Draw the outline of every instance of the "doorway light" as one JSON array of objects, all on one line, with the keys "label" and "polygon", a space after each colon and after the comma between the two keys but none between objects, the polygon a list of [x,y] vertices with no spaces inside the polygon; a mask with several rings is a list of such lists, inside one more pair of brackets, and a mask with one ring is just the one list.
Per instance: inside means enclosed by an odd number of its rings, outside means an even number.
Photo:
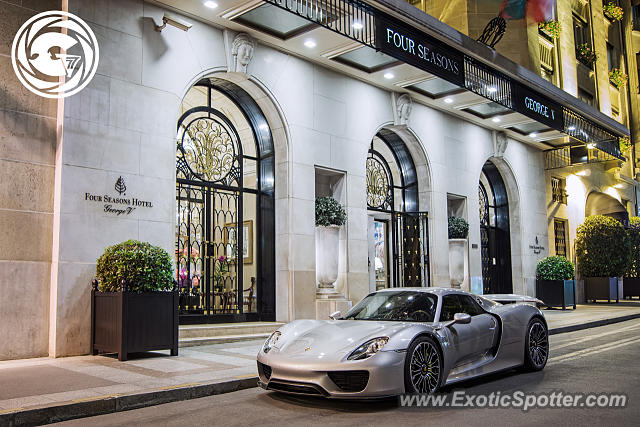
[{"label": "doorway light", "polygon": [[392,79],[394,78],[394,74],[390,72],[388,72],[384,74],[384,78],[387,79]]},{"label": "doorway light", "polygon": [[304,43],[305,47],[310,48],[315,48],[317,44],[316,43],[315,41],[311,39],[307,39]]},{"label": "doorway light", "polygon": [[214,1],[209,0],[204,2],[204,6],[211,9],[214,9],[218,7],[218,3],[217,3]]}]

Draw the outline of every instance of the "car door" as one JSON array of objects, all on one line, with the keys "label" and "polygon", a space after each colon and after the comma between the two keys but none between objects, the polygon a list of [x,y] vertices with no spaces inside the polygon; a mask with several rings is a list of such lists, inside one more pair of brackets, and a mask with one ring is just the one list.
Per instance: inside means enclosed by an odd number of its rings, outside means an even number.
[{"label": "car door", "polygon": [[456,350],[455,353],[454,367],[470,363],[480,358],[491,345],[491,340],[490,336],[494,333],[496,324],[494,319],[481,308],[472,298],[465,295],[455,293],[442,296],[442,307],[440,317],[440,322],[445,322],[453,319],[455,313],[465,313],[471,315],[471,322],[468,324],[454,324],[448,328],[453,348]]}]

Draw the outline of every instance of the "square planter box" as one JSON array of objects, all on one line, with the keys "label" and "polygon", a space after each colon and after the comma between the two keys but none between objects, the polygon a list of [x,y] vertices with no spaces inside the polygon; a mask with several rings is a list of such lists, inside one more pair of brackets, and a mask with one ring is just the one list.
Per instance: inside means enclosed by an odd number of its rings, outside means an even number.
[{"label": "square planter box", "polygon": [[618,302],[621,295],[619,291],[618,281],[616,277],[588,277],[584,279],[585,285],[585,297],[587,301],[606,300],[610,302],[614,300]]},{"label": "square planter box", "polygon": [[107,352],[118,353],[118,359],[122,361],[127,360],[128,353],[170,349],[172,357],[178,354],[178,294],[177,290],[166,292],[148,292],[144,293],[122,292],[100,292],[92,289],[92,353]]},{"label": "square planter box", "polygon": [[544,280],[536,279],[536,297],[541,300],[549,307],[562,307],[563,310],[570,306],[574,309],[576,308],[575,288],[575,280]]},{"label": "square planter box", "polygon": [[624,277],[623,284],[624,284],[623,288],[624,298],[630,297],[634,297],[635,296],[640,297],[640,278]]}]

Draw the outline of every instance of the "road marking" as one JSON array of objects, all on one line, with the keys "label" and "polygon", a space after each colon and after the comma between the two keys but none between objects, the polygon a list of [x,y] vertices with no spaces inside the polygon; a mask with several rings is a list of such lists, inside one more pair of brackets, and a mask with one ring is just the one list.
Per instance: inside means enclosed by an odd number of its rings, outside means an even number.
[{"label": "road marking", "polygon": [[237,379],[243,379],[248,378],[257,377],[257,374],[253,373],[255,374],[248,374],[234,377]]},{"label": "road marking", "polygon": [[111,398],[120,396],[120,394],[107,394],[105,395],[93,396],[89,397],[74,399],[73,398],[72,402],[84,402],[98,400]]},{"label": "road marking", "polygon": [[19,408],[5,409],[0,409],[0,414],[4,414],[14,412],[20,411],[24,409],[25,408],[20,407]]},{"label": "road marking", "polygon": [[167,386],[158,388],[158,390],[170,390],[180,388],[185,388],[187,387],[200,385],[202,383],[196,382],[192,382],[194,383],[187,383],[175,385]]},{"label": "road marking", "polygon": [[640,328],[640,323],[636,325],[629,326],[612,331],[602,333],[593,335],[562,344],[553,346],[552,349],[555,350],[571,346],[575,344],[581,343],[598,338],[609,335],[618,334],[623,331],[626,331]]},{"label": "road marking", "polygon": [[589,349],[585,349],[550,358],[549,360],[550,364],[566,361],[597,354],[606,351],[612,350],[621,347],[633,344],[640,342],[640,338],[632,338],[623,340],[594,347]]}]

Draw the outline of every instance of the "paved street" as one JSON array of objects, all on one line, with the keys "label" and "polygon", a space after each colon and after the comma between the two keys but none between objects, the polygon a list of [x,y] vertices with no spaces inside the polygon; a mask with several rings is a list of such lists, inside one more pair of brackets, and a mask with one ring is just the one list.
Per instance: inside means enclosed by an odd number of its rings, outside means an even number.
[{"label": "paved street", "polygon": [[399,408],[395,399],[373,402],[347,402],[285,396],[255,388],[228,394],[169,404],[61,423],[66,426],[153,425],[214,425],[235,426],[258,425],[320,425],[324,426],[361,425],[416,425],[435,424],[460,425],[542,425],[549,424],[584,425],[637,425],[640,409],[638,405],[640,401],[640,369],[637,356],[640,352],[640,319],[551,337],[551,359],[543,372],[525,374],[510,372],[491,376],[446,389],[449,394],[460,388],[477,395],[500,391],[502,395],[520,390],[533,393],[560,391],[567,393],[602,393],[606,392],[625,393],[628,397],[627,407],[620,409],[589,409],[585,408],[533,409],[525,413],[521,409],[451,408],[405,409]]}]

